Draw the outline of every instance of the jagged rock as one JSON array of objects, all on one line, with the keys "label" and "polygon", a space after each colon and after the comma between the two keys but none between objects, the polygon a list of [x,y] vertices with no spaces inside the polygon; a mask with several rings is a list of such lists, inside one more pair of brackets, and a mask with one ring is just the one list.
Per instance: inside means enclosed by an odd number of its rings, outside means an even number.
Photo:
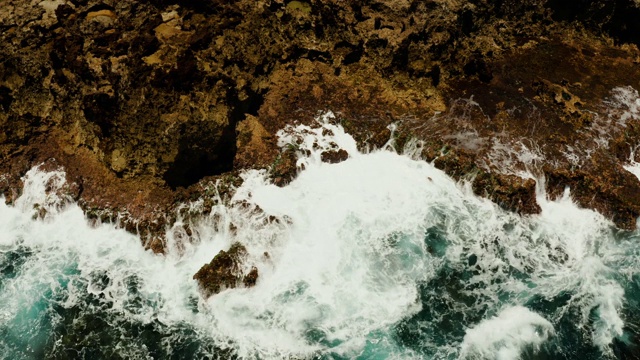
[{"label": "jagged rock", "polygon": [[621,228],[629,230],[636,230],[636,221],[640,215],[640,183],[636,177],[624,169],[617,160],[607,154],[597,153],[587,165],[580,169],[573,170],[547,168],[546,175],[550,194],[555,197],[560,197],[569,186],[571,194],[578,204],[584,207],[595,209],[611,219]]},{"label": "jagged rock", "polygon": [[482,173],[474,179],[472,186],[474,190],[477,194],[485,196],[492,200],[505,209],[523,214],[535,214],[540,213],[541,209],[536,200],[536,182],[532,179],[526,179],[513,175],[494,174]]},{"label": "jagged rock", "polygon": [[338,163],[346,160],[349,156],[348,152],[343,149],[340,149],[336,150],[332,150],[326,151],[321,154],[321,159],[323,162],[332,163]]},{"label": "jagged rock", "polygon": [[243,283],[245,287],[250,287],[254,286],[257,282],[258,276],[258,270],[254,265],[250,271],[242,280]]},{"label": "jagged rock", "polygon": [[[569,146],[587,149],[594,141],[593,126],[608,116],[602,103],[616,86],[640,87],[638,21],[639,8],[635,0],[599,0],[577,5],[557,0],[495,1],[355,1],[321,0],[298,1],[162,2],[99,0],[30,2],[5,0],[0,11],[0,173],[7,174],[1,186],[9,201],[18,191],[20,176],[32,166],[54,157],[67,171],[70,181],[82,185],[77,196],[84,209],[124,210],[136,225],[127,228],[143,235],[147,244],[162,234],[176,203],[201,193],[207,180],[253,167],[268,168],[275,183],[285,185],[298,172],[293,152],[276,148],[275,133],[289,123],[311,123],[319,110],[331,109],[361,147],[385,145],[391,135],[388,124],[399,123],[398,133],[425,140],[424,156],[456,178],[476,176],[475,190],[511,210],[526,213],[537,212],[530,181],[516,179],[491,161],[500,147],[539,146],[544,162],[555,164],[544,171],[538,163],[536,169],[556,180],[549,182],[550,193],[569,183],[581,205],[599,209],[623,227],[630,229],[637,205],[635,198],[613,189],[635,189],[635,181],[621,167],[640,138],[640,126],[630,122],[624,130],[612,129],[608,149],[598,149],[604,165],[573,163],[564,156]],[[614,184],[607,188],[591,169],[601,169]],[[326,161],[343,160],[344,154],[326,155]],[[148,246],[161,252],[160,240]],[[512,163],[521,171],[526,164]]]},{"label": "jagged rock", "polygon": [[280,186],[284,186],[290,182],[294,178],[297,173],[298,169],[296,164],[297,162],[297,158],[294,149],[284,149],[276,158],[270,170],[271,179],[275,185]]},{"label": "jagged rock", "polygon": [[192,278],[197,281],[204,296],[208,297],[229,288],[235,288],[242,284],[247,287],[255,286],[258,276],[258,269],[254,267],[246,274],[243,273],[244,262],[247,255],[247,251],[245,247],[239,243],[234,243],[227,252],[223,250],[218,253],[209,264],[204,265]]},{"label": "jagged rock", "polygon": [[237,141],[236,145],[238,150],[234,160],[234,167],[239,169],[252,168],[266,168],[273,164],[277,157],[278,153],[275,141],[275,137],[264,128],[257,117],[251,115],[247,115],[245,120],[239,123],[236,129],[237,133]]}]

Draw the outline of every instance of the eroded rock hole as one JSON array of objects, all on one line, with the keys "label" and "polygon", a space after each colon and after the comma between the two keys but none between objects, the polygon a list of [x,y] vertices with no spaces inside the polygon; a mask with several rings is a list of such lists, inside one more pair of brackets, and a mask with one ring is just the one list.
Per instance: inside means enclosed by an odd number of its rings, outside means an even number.
[{"label": "eroded rock hole", "polygon": [[165,173],[163,177],[168,186],[174,189],[181,187],[187,187],[196,183],[206,176],[220,175],[233,169],[233,162],[237,151],[236,142],[236,124],[245,119],[247,114],[256,115],[263,101],[263,96],[253,92],[249,92],[244,100],[240,100],[237,92],[233,91],[229,95],[231,111],[229,118],[229,124],[220,132],[215,129],[204,129],[193,126],[185,130],[182,138],[179,143],[179,151],[173,163]]},{"label": "eroded rock hole", "polygon": [[479,80],[485,83],[489,83],[493,79],[493,75],[491,70],[483,58],[477,57],[472,59],[465,65],[463,69],[466,75],[471,76],[477,76]]},{"label": "eroded rock hole", "polygon": [[84,108],[83,110],[85,117],[88,121],[98,125],[104,137],[110,137],[113,126],[113,121],[118,105],[116,97],[103,93],[96,93],[84,97],[83,102]]},{"label": "eroded rock hole", "polygon": [[342,61],[343,66],[344,65],[348,65],[359,62],[363,54],[363,49],[361,48],[357,48],[357,49],[347,54]]},{"label": "eroded rock hole", "polygon": [[0,86],[0,107],[4,112],[8,111],[14,99],[11,95],[11,91],[8,87]]},{"label": "eroded rock hole", "polygon": [[156,87],[166,88],[182,92],[188,92],[192,90],[195,84],[199,82],[204,77],[197,66],[197,60],[193,52],[188,51],[179,58],[176,66],[166,73],[162,68],[154,72],[152,84]]}]

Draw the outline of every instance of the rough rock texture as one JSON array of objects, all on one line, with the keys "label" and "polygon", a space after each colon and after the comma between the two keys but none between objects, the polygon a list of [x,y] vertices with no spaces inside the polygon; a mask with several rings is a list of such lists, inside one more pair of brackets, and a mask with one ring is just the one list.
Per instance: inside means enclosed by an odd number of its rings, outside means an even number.
[{"label": "rough rock texture", "polygon": [[[548,193],[557,197],[567,186],[579,204],[599,210],[622,228],[633,228],[640,213],[640,182],[623,168],[640,138],[638,117],[619,123],[624,109],[617,99],[615,88],[640,88],[640,21],[640,10],[633,0],[605,0],[570,2],[558,0],[493,1],[415,0],[344,1],[340,0],[179,1],[51,0],[36,2],[5,0],[0,8],[0,174],[0,188],[9,202],[19,193],[21,176],[34,165],[53,158],[76,186],[73,194],[91,217],[104,222],[118,218],[125,228],[141,234],[147,248],[163,252],[162,232],[175,220],[174,205],[204,195],[212,181],[238,182],[237,171],[249,167],[268,168],[275,183],[284,185],[296,174],[294,153],[277,148],[275,133],[288,123],[310,123],[319,110],[331,109],[362,146],[383,146],[392,135],[386,126],[396,122],[395,142],[398,150],[412,138],[422,139],[422,156],[456,178],[471,180],[474,190],[508,209],[522,213],[536,213],[535,184],[526,174],[545,176]],[[326,153],[327,162],[343,161],[345,153]]]},{"label": "rough rock texture", "polygon": [[247,255],[247,251],[245,247],[238,243],[234,243],[228,251],[220,251],[212,260],[209,264],[205,264],[193,277],[197,281],[204,296],[208,297],[229,288],[235,288],[241,284],[247,287],[255,286],[258,276],[258,271],[256,267],[252,267],[250,271],[245,274],[243,272],[243,263]]}]

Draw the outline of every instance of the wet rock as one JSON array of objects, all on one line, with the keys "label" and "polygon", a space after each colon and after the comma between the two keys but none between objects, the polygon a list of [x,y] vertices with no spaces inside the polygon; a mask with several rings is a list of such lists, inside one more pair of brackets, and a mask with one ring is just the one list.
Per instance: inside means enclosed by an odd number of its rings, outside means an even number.
[{"label": "wet rock", "polygon": [[611,114],[611,107],[621,106],[610,100],[615,88],[626,83],[640,84],[640,75],[632,70],[637,53],[636,47],[615,48],[598,40],[583,39],[541,40],[512,50],[487,64],[494,70],[494,78],[486,84],[476,79],[454,81],[453,95],[463,93],[473,97],[463,101],[456,101],[444,118],[425,124],[423,131],[440,134],[438,141],[427,135],[434,142],[467,154],[464,160],[447,160],[447,155],[435,161],[451,163],[445,171],[454,175],[481,170],[492,175],[477,178],[481,183],[474,183],[474,190],[486,195],[509,209],[526,213],[538,207],[525,205],[534,203],[533,185],[528,185],[529,190],[516,191],[519,195],[500,194],[513,187],[495,179],[496,174],[508,175],[521,171],[547,176],[547,191],[557,195],[562,193],[565,187],[570,187],[572,195],[581,206],[597,209],[623,228],[634,229],[638,203],[635,194],[639,181],[621,167],[628,159],[631,146],[638,143],[637,125],[634,120],[622,127],[616,124],[616,118],[624,116],[620,113]]},{"label": "wet rock", "polygon": [[205,265],[192,277],[197,281],[204,296],[209,297],[229,288],[235,288],[241,285],[248,287],[255,286],[258,276],[258,271],[256,267],[252,267],[250,271],[245,274],[243,272],[244,265],[247,255],[247,251],[245,247],[238,243],[234,243],[228,251],[220,251],[209,264]]},{"label": "wet rock", "polygon": [[[19,178],[31,167],[53,157],[67,171],[70,182],[82,185],[75,193],[86,212],[101,209],[125,214],[137,224],[127,226],[158,252],[163,234],[178,201],[207,196],[205,182],[248,168],[268,168],[274,183],[283,186],[297,174],[295,151],[277,148],[275,133],[287,124],[311,124],[319,110],[331,109],[361,148],[384,146],[390,139],[389,123],[398,124],[398,151],[411,137],[425,141],[423,156],[454,177],[474,180],[474,190],[511,210],[523,213],[536,212],[532,182],[514,176],[522,170],[550,176],[549,191],[556,192],[568,183],[581,205],[601,209],[620,226],[629,227],[637,207],[635,196],[622,194],[636,188],[622,167],[640,138],[640,127],[630,120],[624,129],[606,125],[609,115],[603,102],[617,86],[640,87],[637,17],[637,2],[630,0],[596,1],[578,5],[557,1],[412,1],[247,1],[226,2],[60,1],[31,2],[7,0],[0,9],[0,143],[0,173],[8,175],[2,189],[8,200],[19,192]],[[526,164],[505,149],[540,156]],[[597,165],[587,158],[597,144],[603,164]],[[338,151],[325,154],[325,161],[342,161],[346,155]],[[610,129],[602,146],[596,129]]]},{"label": "wet rock", "polygon": [[274,163],[270,169],[270,176],[274,184],[278,186],[284,186],[290,182],[296,176],[298,171],[297,164],[297,157],[294,149],[284,149],[277,157]]},{"label": "wet rock", "polygon": [[349,156],[348,152],[343,149],[340,149],[336,150],[330,150],[326,151],[321,154],[321,159],[323,162],[332,163],[338,163],[347,160]]},{"label": "wet rock", "polygon": [[536,200],[536,181],[532,179],[526,179],[513,175],[481,173],[474,180],[472,186],[476,194],[483,195],[487,197],[505,209],[522,214],[536,214],[542,211]]},{"label": "wet rock", "polygon": [[257,117],[251,115],[247,115],[245,120],[241,121],[236,127],[237,135],[237,143],[236,145],[239,150],[234,159],[234,167],[239,169],[254,168],[266,168],[274,163],[278,155],[275,136],[271,135],[262,125]]},{"label": "wet rock", "polygon": [[252,268],[249,272],[242,280],[243,283],[245,287],[250,287],[255,286],[258,276],[258,270],[256,267],[252,267]]},{"label": "wet rock", "polygon": [[158,254],[165,254],[166,250],[166,246],[165,241],[162,237],[154,236],[148,242],[147,240],[146,248],[151,250],[153,253]]},{"label": "wet rock", "polygon": [[433,165],[446,172],[456,179],[470,181],[475,194],[489,198],[504,209],[522,214],[536,214],[542,210],[536,200],[536,181],[532,179],[524,179],[515,175],[503,174],[496,172],[489,172],[479,167],[478,155],[463,149],[452,149],[443,155],[433,156]]},{"label": "wet rock", "polygon": [[598,153],[593,158],[584,168],[573,170],[547,168],[546,173],[548,191],[552,197],[562,196],[565,190],[569,188],[573,199],[581,206],[594,209],[613,220],[621,229],[636,230],[636,221],[640,215],[640,183],[634,175],[626,171],[617,160],[606,154]]}]

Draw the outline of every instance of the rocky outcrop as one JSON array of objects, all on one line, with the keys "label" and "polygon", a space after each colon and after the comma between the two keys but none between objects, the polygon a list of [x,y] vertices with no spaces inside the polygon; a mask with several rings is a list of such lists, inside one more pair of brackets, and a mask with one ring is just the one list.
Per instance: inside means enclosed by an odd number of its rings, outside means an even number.
[{"label": "rocky outcrop", "polygon": [[[597,209],[624,228],[633,228],[640,213],[640,182],[622,167],[640,139],[637,117],[618,122],[624,111],[614,89],[640,88],[638,6],[633,0],[593,1],[580,5],[557,0],[495,1],[406,0],[342,1],[337,0],[185,1],[48,0],[40,2],[6,0],[0,9],[0,171],[0,187],[9,202],[20,190],[20,177],[32,166],[52,158],[67,171],[70,182],[77,185],[72,195],[97,222],[118,219],[127,230],[140,233],[148,248],[163,252],[162,232],[175,220],[175,204],[201,196],[211,180],[238,182],[237,171],[250,167],[268,168],[275,183],[283,186],[295,175],[295,155],[276,146],[275,133],[289,123],[309,123],[319,110],[330,109],[362,146],[383,146],[392,135],[387,125],[398,124],[393,136],[398,150],[411,138],[422,140],[421,156],[456,178],[470,180],[476,193],[490,198],[507,209],[523,213],[538,213],[532,176],[545,178],[549,194],[559,196],[567,186],[580,205]],[[324,156],[330,163],[344,160],[346,155],[338,151]]]},{"label": "rocky outcrop", "polygon": [[234,243],[227,252],[223,250],[218,253],[209,264],[205,264],[193,277],[199,284],[204,297],[208,297],[226,289],[236,288],[241,285],[247,287],[251,287],[256,284],[258,276],[258,269],[254,266],[245,274],[243,271],[243,266],[247,256],[247,251],[245,247],[238,243]]},{"label": "rocky outcrop", "polygon": [[[435,159],[435,164],[454,176],[479,175],[472,179],[476,192],[487,195],[501,204],[530,204],[535,200],[533,183],[528,186],[527,201],[515,200],[524,195],[521,188],[500,195],[503,181],[486,181],[487,177],[523,175],[546,178],[547,191],[553,196],[559,196],[569,186],[573,197],[582,206],[596,209],[612,219],[620,228],[633,229],[640,213],[636,197],[640,192],[638,179],[622,167],[629,162],[631,151],[638,143],[638,115],[632,110],[638,95],[634,89],[640,85],[638,49],[634,46],[614,46],[605,42],[581,37],[561,40],[538,40],[524,47],[512,49],[499,58],[486,61],[484,67],[493,76],[488,82],[472,77],[455,80],[448,91],[451,97],[461,94],[469,95],[453,102],[448,112],[416,125],[411,123],[407,129],[419,132],[418,136],[429,140],[425,157]],[[507,205],[506,208],[527,213],[538,208],[534,205]],[[447,148],[447,153],[437,150]]]}]

